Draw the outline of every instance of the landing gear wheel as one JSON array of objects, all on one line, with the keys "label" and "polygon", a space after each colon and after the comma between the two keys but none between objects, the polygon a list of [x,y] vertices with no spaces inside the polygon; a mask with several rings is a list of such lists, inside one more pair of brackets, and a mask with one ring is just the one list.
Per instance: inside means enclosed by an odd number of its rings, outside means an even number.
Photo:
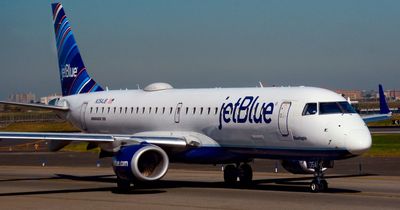
[{"label": "landing gear wheel", "polygon": [[131,189],[131,185],[130,181],[124,179],[118,178],[117,179],[117,186],[118,192],[123,193],[128,193]]},{"label": "landing gear wheel", "polygon": [[321,180],[321,183],[320,183],[324,192],[325,191],[328,189],[328,184],[326,180]]},{"label": "landing gear wheel", "polygon": [[313,180],[310,185],[310,188],[311,192],[316,193],[321,191],[321,187],[320,189],[321,185],[316,181],[318,180]]},{"label": "landing gear wheel", "polygon": [[228,165],[224,167],[224,180],[227,185],[232,185],[236,183],[238,175],[237,170],[237,168],[233,165]]},{"label": "landing gear wheel", "polygon": [[310,186],[310,190],[315,193],[320,192],[326,191],[328,188],[328,184],[326,180],[324,178],[323,168],[322,166],[323,162],[321,161],[319,161],[314,168],[315,172],[314,174],[314,178],[311,183]]},{"label": "landing gear wheel", "polygon": [[252,169],[250,165],[246,163],[245,163],[241,165],[240,164],[239,171],[239,179],[241,184],[249,185],[252,181],[253,175]]}]

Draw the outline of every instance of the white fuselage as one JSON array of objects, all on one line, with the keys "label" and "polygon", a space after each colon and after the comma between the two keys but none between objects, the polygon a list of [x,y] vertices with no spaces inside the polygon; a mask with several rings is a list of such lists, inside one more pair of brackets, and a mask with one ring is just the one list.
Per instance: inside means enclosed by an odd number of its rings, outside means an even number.
[{"label": "white fuselage", "polygon": [[347,101],[341,96],[331,91],[319,88],[303,87],[270,87],[268,88],[221,88],[199,89],[172,89],[148,91],[142,90],[128,90],[106,91],[68,96],[60,99],[58,103],[67,103],[71,110],[66,117],[70,121],[76,126],[88,133],[131,134],[146,132],[193,132],[202,134],[214,140],[217,146],[231,148],[266,149],[270,153],[270,149],[279,150],[288,150],[292,152],[305,150],[310,151],[347,151],[352,155],[357,155],[369,149],[371,142],[371,137],[368,129],[359,115],[355,113],[342,113],[303,115],[306,103],[335,102],[342,102]]}]

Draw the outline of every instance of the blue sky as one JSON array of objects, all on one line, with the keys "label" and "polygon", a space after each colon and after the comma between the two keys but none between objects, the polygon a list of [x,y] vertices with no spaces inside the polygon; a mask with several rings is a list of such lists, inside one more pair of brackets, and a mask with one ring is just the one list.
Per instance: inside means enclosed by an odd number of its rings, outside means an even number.
[{"label": "blue sky", "polygon": [[[400,76],[400,1],[339,0],[335,1],[239,1],[229,0],[131,1],[88,1],[64,0],[63,4],[88,71],[97,82],[112,89],[136,88],[138,84],[142,87],[152,82],[162,81],[171,83],[175,88],[221,87],[239,87],[256,86],[259,80],[266,85],[302,85],[323,87],[333,89],[377,89],[377,83],[383,83],[386,89],[400,88],[399,81]],[[51,12],[50,1],[42,1],[2,0],[0,4],[0,25],[2,29],[0,43],[0,59],[2,76],[0,78],[0,98],[6,98],[10,93],[31,91],[40,96],[60,92],[60,88]]]}]

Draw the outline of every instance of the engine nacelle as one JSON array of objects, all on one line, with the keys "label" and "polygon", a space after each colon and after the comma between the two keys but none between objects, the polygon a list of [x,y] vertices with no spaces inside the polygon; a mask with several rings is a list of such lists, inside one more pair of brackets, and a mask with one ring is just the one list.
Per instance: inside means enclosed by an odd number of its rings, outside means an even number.
[{"label": "engine nacelle", "polygon": [[157,146],[149,144],[141,144],[139,145],[133,145],[124,147],[114,156],[113,161],[113,168],[115,173],[119,178],[132,181],[154,181],[162,178],[166,173],[168,169],[169,164],[169,160],[167,155],[164,150]]},{"label": "engine nacelle", "polygon": [[[313,161],[309,161],[289,160],[282,160],[281,165],[282,163],[282,167],[288,171],[294,174],[313,174],[315,171],[312,165],[316,164],[317,163]],[[322,165],[323,165],[323,169],[321,170],[326,171],[327,169],[328,168],[333,168],[333,161],[324,161]]]}]

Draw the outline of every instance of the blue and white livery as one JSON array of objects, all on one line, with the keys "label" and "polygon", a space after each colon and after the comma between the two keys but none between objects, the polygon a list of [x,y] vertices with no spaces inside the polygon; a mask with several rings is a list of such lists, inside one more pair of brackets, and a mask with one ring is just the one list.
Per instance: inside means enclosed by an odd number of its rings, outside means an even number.
[{"label": "blue and white livery", "polygon": [[[252,170],[249,164],[255,158],[268,158],[281,160],[284,168],[293,173],[312,173],[315,177],[310,185],[311,191],[318,192],[327,188],[327,183],[323,177],[323,172],[328,168],[333,167],[333,161],[357,156],[368,150],[371,145],[371,135],[364,121],[341,95],[325,89],[309,87],[210,88],[206,89],[176,89],[165,83],[153,83],[141,90],[104,90],[88,74],[84,65],[63,8],[60,3],[53,3],[52,8],[63,96],[53,101],[52,105],[26,104],[4,102],[0,103],[36,107],[53,110],[80,129],[83,133],[32,133],[0,132],[0,139],[42,139],[51,140],[50,149],[54,151],[58,150],[72,141],[83,141],[90,142],[89,147],[97,146],[101,148],[100,157],[112,156],[119,189],[125,191],[138,182],[147,182],[161,179],[167,172],[170,161],[179,162],[224,165],[224,179],[227,184],[234,184],[240,179],[240,183],[247,184],[252,181]],[[387,119],[390,115],[385,99],[381,96],[382,114],[366,118],[369,121]]]}]

